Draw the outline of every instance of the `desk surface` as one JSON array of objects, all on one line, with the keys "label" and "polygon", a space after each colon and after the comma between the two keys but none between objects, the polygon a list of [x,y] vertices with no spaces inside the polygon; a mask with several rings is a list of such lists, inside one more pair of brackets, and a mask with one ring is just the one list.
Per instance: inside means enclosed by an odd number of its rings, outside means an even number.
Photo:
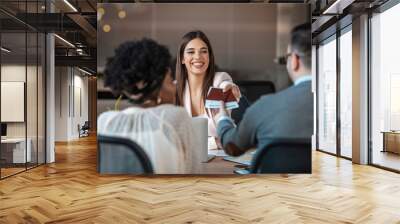
[{"label": "desk surface", "polygon": [[[206,163],[202,163],[200,166],[200,173],[203,174],[234,174],[234,170],[236,165],[242,165],[240,164],[235,162],[224,160],[224,156],[228,156],[222,149],[220,150],[214,150],[218,147],[213,137],[209,137],[208,140],[208,154],[218,155],[215,158]],[[242,159],[247,160],[251,160],[253,149],[248,151],[242,156]]]},{"label": "desk surface", "polygon": [[[243,165],[235,162],[229,161],[224,160],[224,157],[220,156],[218,156],[206,163],[202,163],[200,166],[200,173],[203,174],[234,174],[234,169],[235,169],[237,165],[242,166]],[[250,150],[240,157],[236,157],[241,159],[242,160],[251,160],[253,150]]]},{"label": "desk surface", "polygon": [[[24,142],[25,140],[25,138],[4,138],[6,139],[1,139],[1,143],[15,143]],[[29,141],[30,139],[28,138],[27,140]]]},{"label": "desk surface", "polygon": [[400,134],[400,131],[381,131],[381,133],[388,134]]},{"label": "desk surface", "polygon": [[210,161],[206,163],[202,163],[200,166],[200,174],[234,174],[233,172],[237,163],[227,161],[223,160],[223,157],[216,157]]}]

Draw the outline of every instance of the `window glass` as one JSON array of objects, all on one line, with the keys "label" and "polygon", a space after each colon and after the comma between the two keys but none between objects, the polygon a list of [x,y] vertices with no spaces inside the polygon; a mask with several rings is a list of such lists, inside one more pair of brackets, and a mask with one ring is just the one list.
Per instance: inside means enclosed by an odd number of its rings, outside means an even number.
[{"label": "window glass", "polygon": [[399,43],[400,37],[400,29],[397,28],[400,20],[400,4],[397,5],[379,14],[374,15],[371,19],[371,26],[372,32],[371,40],[372,44],[371,55],[372,64],[371,65],[372,70],[371,77],[371,117],[372,163],[393,169],[400,170],[400,83],[400,69],[398,59],[398,55],[400,51],[400,47]]},{"label": "window glass", "polygon": [[340,116],[341,126],[340,133],[341,155],[350,158],[352,157],[352,34],[351,30],[340,36]]},{"label": "window glass", "polygon": [[336,153],[336,38],[331,38],[334,39],[324,44],[319,46],[318,51],[318,115],[319,113],[318,122],[318,149],[332,153]]}]

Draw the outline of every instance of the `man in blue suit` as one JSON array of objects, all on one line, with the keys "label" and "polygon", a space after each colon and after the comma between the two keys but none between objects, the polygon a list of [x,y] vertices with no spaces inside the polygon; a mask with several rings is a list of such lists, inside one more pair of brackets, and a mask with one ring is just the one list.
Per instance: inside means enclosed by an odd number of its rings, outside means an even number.
[{"label": "man in blue suit", "polygon": [[295,27],[291,32],[291,36],[289,45],[287,49],[286,64],[289,75],[294,84],[288,88],[275,94],[267,95],[263,96],[250,107],[246,111],[240,124],[236,127],[234,123],[229,117],[223,103],[216,117],[217,125],[217,132],[223,147],[226,153],[233,156],[237,156],[242,154],[247,150],[256,146],[260,149],[275,139],[288,138],[311,138],[313,131],[313,96],[311,90],[311,32],[309,24],[305,24]]}]

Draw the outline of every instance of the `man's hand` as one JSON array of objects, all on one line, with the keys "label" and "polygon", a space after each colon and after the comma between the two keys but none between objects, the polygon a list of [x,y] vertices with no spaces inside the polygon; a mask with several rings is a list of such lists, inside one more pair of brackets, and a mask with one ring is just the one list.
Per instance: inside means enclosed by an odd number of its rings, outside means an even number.
[{"label": "man's hand", "polygon": [[239,87],[235,84],[231,83],[228,84],[227,83],[223,89],[223,92],[227,92],[228,90],[232,89],[232,92],[238,102],[239,102],[241,95]]}]

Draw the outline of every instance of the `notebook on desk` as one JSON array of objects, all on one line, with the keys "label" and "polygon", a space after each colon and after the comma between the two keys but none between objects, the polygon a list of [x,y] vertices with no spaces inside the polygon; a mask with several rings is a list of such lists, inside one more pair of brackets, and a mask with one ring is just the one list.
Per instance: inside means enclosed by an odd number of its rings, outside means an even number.
[{"label": "notebook on desk", "polygon": [[211,136],[209,136],[208,139],[208,154],[210,155],[217,156],[221,157],[228,156],[223,149],[219,148],[215,140],[215,137]]},{"label": "notebook on desk", "polygon": [[242,155],[237,157],[230,156],[224,157],[224,160],[228,161],[233,162],[244,165],[249,166],[251,165],[252,158],[255,152],[255,150],[251,150]]}]

